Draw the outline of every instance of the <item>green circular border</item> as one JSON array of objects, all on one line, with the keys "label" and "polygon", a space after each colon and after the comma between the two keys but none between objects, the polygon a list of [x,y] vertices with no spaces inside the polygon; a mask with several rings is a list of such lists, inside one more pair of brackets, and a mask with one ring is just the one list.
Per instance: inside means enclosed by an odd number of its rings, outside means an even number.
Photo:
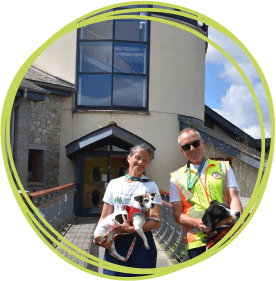
[{"label": "green circular border", "polygon": [[[256,205],[250,218],[252,218],[256,211],[260,203],[264,193],[266,184],[267,184],[272,164],[272,155],[274,152],[274,139],[275,135],[274,130],[275,126],[273,117],[274,115],[273,104],[271,94],[268,87],[267,82],[257,62],[244,45],[240,46],[241,41],[237,38],[229,31],[211,19],[197,12],[190,9],[185,8],[178,5],[167,4],[162,2],[158,3],[155,1],[139,1],[139,3],[131,1],[133,2],[126,2],[118,4],[111,5],[104,8],[99,9],[92,13],[88,13],[72,22],[61,29],[57,32],[35,51],[26,61],[21,67],[18,72],[13,81],[8,91],[9,95],[8,102],[6,96],[4,104],[12,105],[14,94],[18,88],[20,83],[28,69],[35,59],[31,63],[31,59],[35,58],[51,44],[57,39],[69,31],[64,32],[66,26],[68,29],[73,28],[73,30],[79,27],[77,21],[83,20],[88,16],[105,10],[116,7],[128,5],[147,4],[159,4],[163,6],[168,7],[180,8],[188,12],[189,12],[199,16],[195,17],[198,21],[198,17],[201,17],[200,21],[205,23],[214,27],[218,30],[222,32],[239,45],[247,54],[253,63],[259,74],[266,91],[267,97],[268,98],[271,117],[271,125],[272,129],[271,134],[271,150],[262,182],[261,187],[262,189],[264,186],[263,192],[259,194],[256,194],[255,190],[262,190],[258,188],[256,189],[257,185],[258,187],[260,186],[256,184],[253,194],[251,198],[248,206],[246,209],[247,212],[256,202]],[[208,258],[217,253],[213,250],[211,254],[211,249],[201,256],[203,257],[199,262],[199,257],[192,261],[198,261],[191,263],[191,261],[183,263],[181,268],[178,270],[194,265]],[[264,128],[261,115],[261,111],[258,105],[256,105],[260,121],[262,132],[262,154],[264,151]],[[27,212],[23,202],[20,196],[16,200],[24,216]],[[2,128],[4,117],[8,116],[12,110],[8,110],[6,105],[3,111],[1,120],[1,130]],[[102,20],[107,20],[107,16],[111,14],[117,14],[113,12],[99,16],[97,16],[97,19]],[[256,104],[256,97],[252,87],[252,90],[250,84],[249,88]],[[24,189],[21,184],[17,175],[17,181],[23,190]],[[18,193],[16,188],[16,193],[13,189],[14,196],[17,197]],[[137,18],[149,19],[149,18],[141,16],[137,16]],[[7,143],[9,153],[10,157],[10,146],[8,141]],[[4,146],[2,145],[3,156],[5,155]],[[225,248],[229,243],[225,243],[225,247],[221,246],[220,249]],[[179,12],[169,11],[173,14],[178,14]],[[9,135],[9,126],[7,126],[7,135]],[[4,163],[7,170],[7,163],[5,158]],[[41,215],[36,213],[37,210],[34,210],[39,219]],[[76,267],[74,262],[69,262],[71,265]],[[193,16],[185,14],[185,16],[193,18]],[[243,78],[247,77],[239,71]],[[103,275],[97,275],[93,272],[95,276],[103,277]],[[146,9],[137,9],[137,10],[142,11],[146,11]],[[243,230],[249,221],[241,228]],[[190,28],[183,28],[192,33],[191,30],[187,30]],[[17,174],[13,164],[13,171]],[[90,20],[91,24],[96,17]],[[166,21],[160,20],[160,22],[169,23]],[[214,46],[211,41],[205,40]],[[166,272],[171,267],[166,267]],[[9,117],[5,120],[9,123]],[[166,275],[176,271],[172,271],[172,272],[164,274]],[[159,10],[157,9],[151,9],[152,11]],[[123,14],[123,10],[118,13]],[[120,16],[116,18],[123,18],[123,16]],[[183,267],[184,264],[189,266]],[[259,176],[257,182],[260,181]],[[239,230],[239,234],[243,231]],[[207,257],[206,253],[209,253],[208,257]],[[83,267],[79,268],[83,271]],[[177,266],[172,267],[179,267],[179,265],[175,265]],[[155,274],[153,278],[157,277]],[[108,18],[109,20],[114,18]],[[154,20],[151,17],[150,20]],[[10,183],[11,181],[10,177],[9,179]],[[24,195],[26,195],[22,189]],[[252,199],[255,199],[254,203]],[[158,269],[159,272],[162,269]],[[225,29],[224,32],[221,30]],[[133,18],[135,16],[130,16]],[[257,202],[257,197],[259,199]],[[27,220],[29,224],[31,223]],[[160,276],[165,276],[163,274]],[[132,11],[136,10],[135,8]],[[130,273],[134,273],[133,271]],[[1,140],[2,143],[2,137]],[[260,175],[260,169],[259,172]],[[153,272],[153,270],[150,271]],[[159,276],[159,274],[156,275]],[[138,278],[141,279],[141,277]]]}]

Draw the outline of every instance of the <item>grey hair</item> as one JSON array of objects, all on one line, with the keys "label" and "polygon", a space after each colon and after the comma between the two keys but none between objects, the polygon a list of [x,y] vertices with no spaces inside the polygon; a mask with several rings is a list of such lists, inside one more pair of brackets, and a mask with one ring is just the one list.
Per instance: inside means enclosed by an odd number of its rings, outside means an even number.
[{"label": "grey hair", "polygon": [[129,154],[130,158],[138,151],[142,150],[146,150],[149,154],[150,158],[149,160],[150,162],[153,158],[153,153],[149,146],[145,144],[141,144],[137,145],[131,148]]},{"label": "grey hair", "polygon": [[202,138],[199,132],[194,129],[190,128],[185,128],[185,129],[181,131],[178,137],[178,143],[180,146],[180,138],[182,134],[188,131],[194,131],[196,134],[197,132],[197,134],[199,138],[199,140],[202,140]]}]

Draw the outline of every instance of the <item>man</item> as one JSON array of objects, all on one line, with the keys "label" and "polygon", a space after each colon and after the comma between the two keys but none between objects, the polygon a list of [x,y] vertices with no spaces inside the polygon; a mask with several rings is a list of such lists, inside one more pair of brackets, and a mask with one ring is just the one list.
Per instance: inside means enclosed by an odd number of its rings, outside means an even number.
[{"label": "man", "polygon": [[206,244],[201,241],[211,229],[208,229],[201,220],[205,211],[209,207],[211,200],[216,200],[221,203],[228,205],[230,209],[239,211],[241,215],[243,210],[238,195],[239,190],[232,170],[228,162],[222,161],[215,161],[205,158],[203,150],[204,146],[204,141],[196,130],[188,128],[180,133],[178,140],[180,147],[179,149],[188,160],[187,165],[172,173],[170,183],[170,201],[172,204],[173,215],[176,222],[184,226],[188,253],[190,259],[195,257],[206,251]]}]

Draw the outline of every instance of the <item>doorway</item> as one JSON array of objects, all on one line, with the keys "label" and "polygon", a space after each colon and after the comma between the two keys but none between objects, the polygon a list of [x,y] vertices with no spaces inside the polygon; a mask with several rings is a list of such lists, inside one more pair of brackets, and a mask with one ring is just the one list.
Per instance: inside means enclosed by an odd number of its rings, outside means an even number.
[{"label": "doorway", "polygon": [[[123,176],[127,171],[128,166],[127,157],[128,152],[125,150],[119,149],[113,146],[109,145],[107,149],[98,150],[91,152],[84,153],[80,156],[82,164],[81,166],[79,175],[80,189],[78,189],[78,203],[75,202],[75,213],[78,209],[77,216],[100,216],[103,208],[103,198],[109,182],[113,179]],[[77,207],[76,204],[80,204]]]}]

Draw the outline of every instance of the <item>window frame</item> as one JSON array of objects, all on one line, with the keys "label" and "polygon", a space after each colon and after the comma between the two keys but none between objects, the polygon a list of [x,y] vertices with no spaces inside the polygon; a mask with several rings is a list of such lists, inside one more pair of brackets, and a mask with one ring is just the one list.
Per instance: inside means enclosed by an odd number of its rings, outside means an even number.
[{"label": "window frame", "polygon": [[[39,152],[40,151],[36,150],[29,149],[29,155],[31,154],[35,154],[36,160],[36,168],[35,166],[36,177],[32,178],[34,177],[28,177],[28,181],[33,181],[38,182],[39,180]],[[29,172],[29,169],[28,170]]]},{"label": "window frame", "polygon": [[[149,82],[150,60],[150,28],[151,24],[150,20],[147,20],[147,35],[148,33],[147,41],[142,41],[120,40],[115,40],[115,20],[112,19],[113,23],[112,27],[113,31],[112,39],[94,40],[80,39],[81,30],[79,29],[77,30],[76,57],[76,68],[75,83],[76,87],[75,102],[75,110],[103,110],[124,111],[130,111],[149,112]],[[109,106],[81,105],[78,105],[77,102],[78,100],[79,74],[95,74],[111,75],[111,105]],[[146,103],[145,107],[125,106],[118,106],[113,104],[113,92],[114,76],[123,75],[127,76],[128,75],[133,77],[137,76],[142,77],[140,76],[146,77],[147,88],[145,93],[146,95]],[[121,73],[119,73],[114,71],[114,48],[115,42],[146,44],[147,46],[147,65],[146,74]],[[79,62],[80,50],[80,42],[112,42],[112,72],[79,72],[79,66],[80,60]]]}]

